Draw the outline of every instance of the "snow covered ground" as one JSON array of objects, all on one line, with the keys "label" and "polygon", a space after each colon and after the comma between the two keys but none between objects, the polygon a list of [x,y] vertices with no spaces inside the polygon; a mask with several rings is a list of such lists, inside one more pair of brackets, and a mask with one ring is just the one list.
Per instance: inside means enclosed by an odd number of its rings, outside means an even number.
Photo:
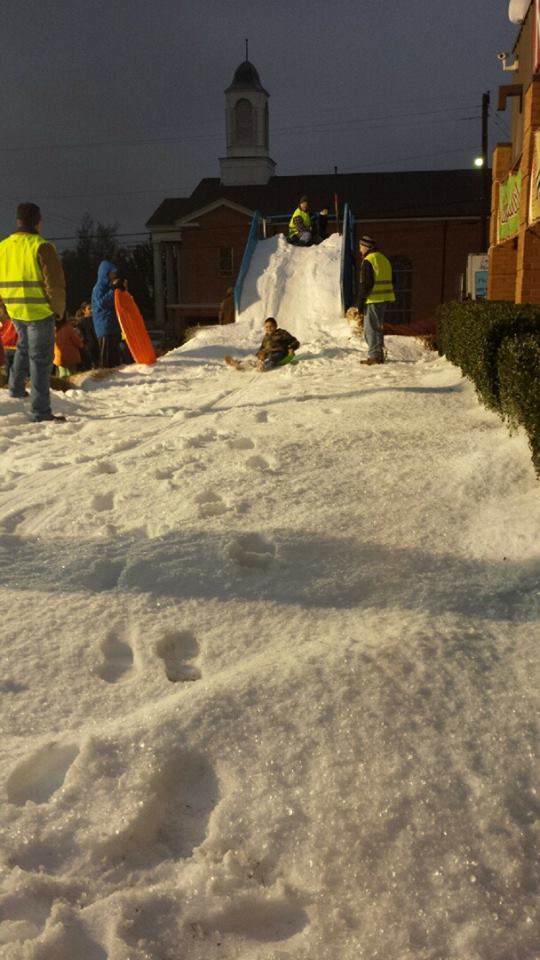
[{"label": "snow covered ground", "polygon": [[[537,960],[540,955],[538,904],[538,649],[540,602],[540,496],[524,434],[511,437],[496,417],[482,408],[458,370],[414,341],[390,337],[385,367],[360,367],[365,350],[321,293],[320,315],[306,315],[288,280],[289,316],[278,319],[303,341],[299,364],[265,374],[232,371],[221,363],[224,354],[247,355],[260,341],[259,320],[253,311],[234,327],[208,329],[151,368],[132,367],[54,399],[67,424],[28,424],[24,404],[0,394],[1,693],[2,697],[0,955],[3,960]],[[315,251],[292,251],[323,270],[337,249],[327,244]],[[286,283],[269,267],[268,283]]]}]

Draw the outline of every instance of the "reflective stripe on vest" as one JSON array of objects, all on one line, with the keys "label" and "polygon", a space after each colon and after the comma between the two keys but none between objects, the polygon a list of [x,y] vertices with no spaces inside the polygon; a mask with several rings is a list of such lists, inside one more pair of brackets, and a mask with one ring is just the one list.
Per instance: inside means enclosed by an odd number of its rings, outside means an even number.
[{"label": "reflective stripe on vest", "polygon": [[377,250],[366,255],[365,259],[369,261],[373,269],[375,280],[373,288],[366,299],[366,303],[381,302],[395,302],[395,297],[392,279],[392,268],[389,259]]},{"label": "reflective stripe on vest", "polygon": [[0,243],[0,296],[11,318],[22,321],[30,321],[48,318],[52,315],[52,308],[46,296],[42,273],[38,258],[39,247],[47,241],[39,235],[20,232],[13,234]]},{"label": "reflective stripe on vest", "polygon": [[303,219],[305,226],[305,231],[311,232],[312,226],[310,212],[303,211],[299,206],[294,212],[289,223],[289,236],[299,236],[300,234],[297,227],[294,223],[295,218],[299,216]]}]

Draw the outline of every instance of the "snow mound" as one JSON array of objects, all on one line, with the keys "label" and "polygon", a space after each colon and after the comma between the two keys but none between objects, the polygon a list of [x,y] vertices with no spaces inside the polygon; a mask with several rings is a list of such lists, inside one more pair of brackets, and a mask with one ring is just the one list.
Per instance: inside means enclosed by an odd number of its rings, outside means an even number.
[{"label": "snow mound", "polygon": [[334,234],[317,247],[301,248],[288,244],[284,236],[280,235],[258,242],[244,283],[238,320],[260,328],[267,316],[273,316],[281,327],[286,328],[302,342],[306,342],[320,334],[349,332],[342,314],[340,288],[341,236]]}]

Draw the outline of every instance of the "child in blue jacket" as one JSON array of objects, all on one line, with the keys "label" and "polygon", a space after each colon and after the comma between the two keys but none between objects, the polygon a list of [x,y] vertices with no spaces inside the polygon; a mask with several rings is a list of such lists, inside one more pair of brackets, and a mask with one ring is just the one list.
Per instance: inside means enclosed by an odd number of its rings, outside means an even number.
[{"label": "child in blue jacket", "polygon": [[114,294],[116,289],[123,289],[123,284],[119,277],[116,265],[110,261],[104,260],[99,264],[97,281],[92,291],[91,299],[93,324],[98,341],[100,353],[100,367],[105,368],[119,366],[121,362],[120,351],[121,330],[116,314],[114,302]]}]

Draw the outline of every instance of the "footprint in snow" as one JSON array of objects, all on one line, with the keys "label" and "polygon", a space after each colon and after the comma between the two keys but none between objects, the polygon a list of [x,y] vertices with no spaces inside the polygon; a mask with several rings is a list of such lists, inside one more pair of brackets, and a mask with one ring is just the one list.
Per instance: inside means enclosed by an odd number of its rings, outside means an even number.
[{"label": "footprint in snow", "polygon": [[229,544],[228,553],[231,559],[237,564],[242,567],[247,567],[263,569],[267,568],[275,558],[276,552],[276,548],[275,544],[256,533],[250,533],[238,537]]},{"label": "footprint in snow", "polygon": [[257,470],[265,471],[271,469],[269,464],[264,457],[258,455],[254,455],[246,459],[246,466],[252,469]]},{"label": "footprint in snow", "polygon": [[244,437],[238,437],[228,441],[227,445],[230,449],[237,450],[244,450],[251,449],[255,446],[251,439]]},{"label": "footprint in snow", "polygon": [[198,517],[203,518],[218,516],[226,512],[227,507],[219,495],[210,489],[200,493],[196,496],[194,501],[198,507]]},{"label": "footprint in snow", "polygon": [[103,460],[97,463],[92,468],[91,472],[96,475],[112,475],[118,473],[118,468],[115,464],[110,461]]},{"label": "footprint in snow", "polygon": [[62,787],[68,772],[79,752],[77,744],[66,744],[51,742],[16,767],[7,781],[6,790],[8,801],[13,804],[20,806],[24,805],[27,801],[32,801],[37,804],[44,804]]},{"label": "footprint in snow", "polygon": [[0,522],[5,533],[12,534],[16,531],[18,526],[23,522],[26,516],[25,511],[19,511],[3,518]]},{"label": "footprint in snow", "polygon": [[115,634],[111,633],[103,642],[101,646],[102,662],[98,667],[96,671],[97,675],[107,683],[114,684],[127,679],[133,668],[134,662],[134,655],[131,646],[126,642],[122,640]]},{"label": "footprint in snow", "polygon": [[[111,590],[115,588],[124,569],[125,563],[123,560],[117,560],[104,557],[95,560],[91,566],[84,574],[84,580],[85,588],[98,591]],[[115,528],[111,525],[106,525],[105,530],[106,536],[111,540],[116,534]]]},{"label": "footprint in snow", "polygon": [[188,682],[200,679],[201,675],[200,671],[194,663],[199,653],[198,643],[191,632],[184,631],[179,633],[165,635],[156,645],[156,654],[163,661],[167,678],[170,682]]},{"label": "footprint in snow", "polygon": [[156,479],[161,480],[168,480],[172,479],[175,473],[175,469],[170,467],[160,467],[155,470],[155,474]]},{"label": "footprint in snow", "polygon": [[105,492],[107,493],[97,494],[92,498],[91,505],[92,509],[98,512],[103,512],[111,510],[114,508],[114,496],[112,492]]},{"label": "footprint in snow", "polygon": [[291,938],[302,931],[308,924],[308,916],[293,895],[289,893],[277,894],[273,900],[267,895],[245,892],[240,892],[233,901],[221,910],[205,918],[202,924],[204,931],[217,930],[221,933],[236,935],[262,942],[280,942]]}]

